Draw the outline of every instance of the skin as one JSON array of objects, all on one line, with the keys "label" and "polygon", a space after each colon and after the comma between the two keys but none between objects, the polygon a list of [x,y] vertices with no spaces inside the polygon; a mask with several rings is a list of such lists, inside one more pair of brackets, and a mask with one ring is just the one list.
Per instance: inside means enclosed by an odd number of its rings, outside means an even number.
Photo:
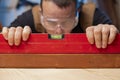
[{"label": "skin", "polygon": [[[113,25],[104,24],[104,25],[102,24],[100,24],[96,26],[89,26],[86,30],[86,35],[90,44],[95,44],[97,48],[106,48],[108,44],[111,44],[114,40],[116,36],[116,35],[118,32],[117,28]],[[29,26],[25,26],[23,29],[21,26],[16,27],[18,28],[12,27],[10,28],[4,27],[2,30],[3,37],[7,40],[8,40],[8,44],[11,46],[16,45],[16,46],[20,45],[21,39],[24,41],[27,41],[31,32],[31,30]],[[49,1],[43,1],[43,15],[48,17],[57,18],[62,18],[71,17],[75,16],[75,7],[74,3],[70,6],[66,8],[62,8],[62,9],[57,6],[53,2]],[[49,30],[45,30],[48,32],[46,33],[53,34],[60,34],[69,33],[72,31],[70,30],[64,30],[61,25],[58,25],[54,31]],[[54,6],[54,10],[53,8]]]},{"label": "skin", "polygon": [[[58,18],[56,19],[62,18],[71,17],[75,17],[75,5],[73,2],[72,6],[66,8],[62,8],[62,9],[57,6],[55,6],[57,5],[50,1],[43,1],[43,9],[44,7],[43,12],[43,16],[45,16],[51,18]],[[58,25],[55,30],[47,30],[46,28],[47,33],[52,34],[58,34],[69,33],[72,31],[70,30],[66,30],[62,29],[62,26],[60,25]],[[55,9],[52,9],[53,8]]]}]

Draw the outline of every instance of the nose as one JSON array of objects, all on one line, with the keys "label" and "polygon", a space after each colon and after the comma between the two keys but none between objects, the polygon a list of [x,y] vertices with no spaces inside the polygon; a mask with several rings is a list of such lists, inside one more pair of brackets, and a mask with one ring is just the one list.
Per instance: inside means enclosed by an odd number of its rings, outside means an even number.
[{"label": "nose", "polygon": [[63,34],[63,30],[61,25],[57,25],[55,32],[55,34]]}]

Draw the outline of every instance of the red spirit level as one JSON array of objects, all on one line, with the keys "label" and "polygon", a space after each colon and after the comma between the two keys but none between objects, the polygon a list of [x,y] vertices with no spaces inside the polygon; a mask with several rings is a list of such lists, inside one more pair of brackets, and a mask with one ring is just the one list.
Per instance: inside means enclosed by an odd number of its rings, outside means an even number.
[{"label": "red spirit level", "polygon": [[73,34],[57,35],[39,34],[32,34],[31,33],[30,38],[27,42],[22,42],[20,46],[12,46],[12,47],[8,45],[7,41],[4,40],[2,35],[0,35],[0,67],[19,68],[102,68],[120,68],[120,48],[119,50],[120,44],[120,36],[118,33],[116,40],[110,45],[105,49],[97,49],[95,45],[93,45],[89,44],[85,35],[86,34]]},{"label": "red spirit level", "polygon": [[1,34],[0,37],[0,53],[5,54],[3,53],[10,54],[39,54],[84,54],[82,53],[87,54],[105,54],[103,53],[108,54],[119,54],[120,52],[120,36],[119,34],[113,44],[107,46],[109,47],[105,49],[97,49],[95,45],[93,45],[89,44],[85,35],[86,34],[73,34],[57,35],[40,34],[31,34],[29,41],[25,42],[22,42],[20,46],[14,46],[10,47],[7,42],[3,38]]}]

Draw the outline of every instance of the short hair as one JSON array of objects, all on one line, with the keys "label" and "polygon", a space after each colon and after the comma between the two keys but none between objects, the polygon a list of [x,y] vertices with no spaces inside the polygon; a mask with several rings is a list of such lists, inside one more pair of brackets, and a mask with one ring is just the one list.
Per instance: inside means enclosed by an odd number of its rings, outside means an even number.
[{"label": "short hair", "polygon": [[[77,4],[77,0],[45,0],[43,1],[52,1],[59,7],[61,8],[65,8],[69,6],[73,3],[75,3],[75,6]],[[42,3],[44,2],[42,1],[44,0],[42,0],[41,1],[40,5],[41,7],[42,9]]]}]

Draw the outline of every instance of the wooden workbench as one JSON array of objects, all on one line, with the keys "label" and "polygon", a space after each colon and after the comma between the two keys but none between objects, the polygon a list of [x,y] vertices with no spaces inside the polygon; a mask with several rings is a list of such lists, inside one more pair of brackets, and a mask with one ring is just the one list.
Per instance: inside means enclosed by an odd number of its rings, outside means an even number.
[{"label": "wooden workbench", "polygon": [[0,80],[119,80],[120,78],[120,69],[0,69]]}]

